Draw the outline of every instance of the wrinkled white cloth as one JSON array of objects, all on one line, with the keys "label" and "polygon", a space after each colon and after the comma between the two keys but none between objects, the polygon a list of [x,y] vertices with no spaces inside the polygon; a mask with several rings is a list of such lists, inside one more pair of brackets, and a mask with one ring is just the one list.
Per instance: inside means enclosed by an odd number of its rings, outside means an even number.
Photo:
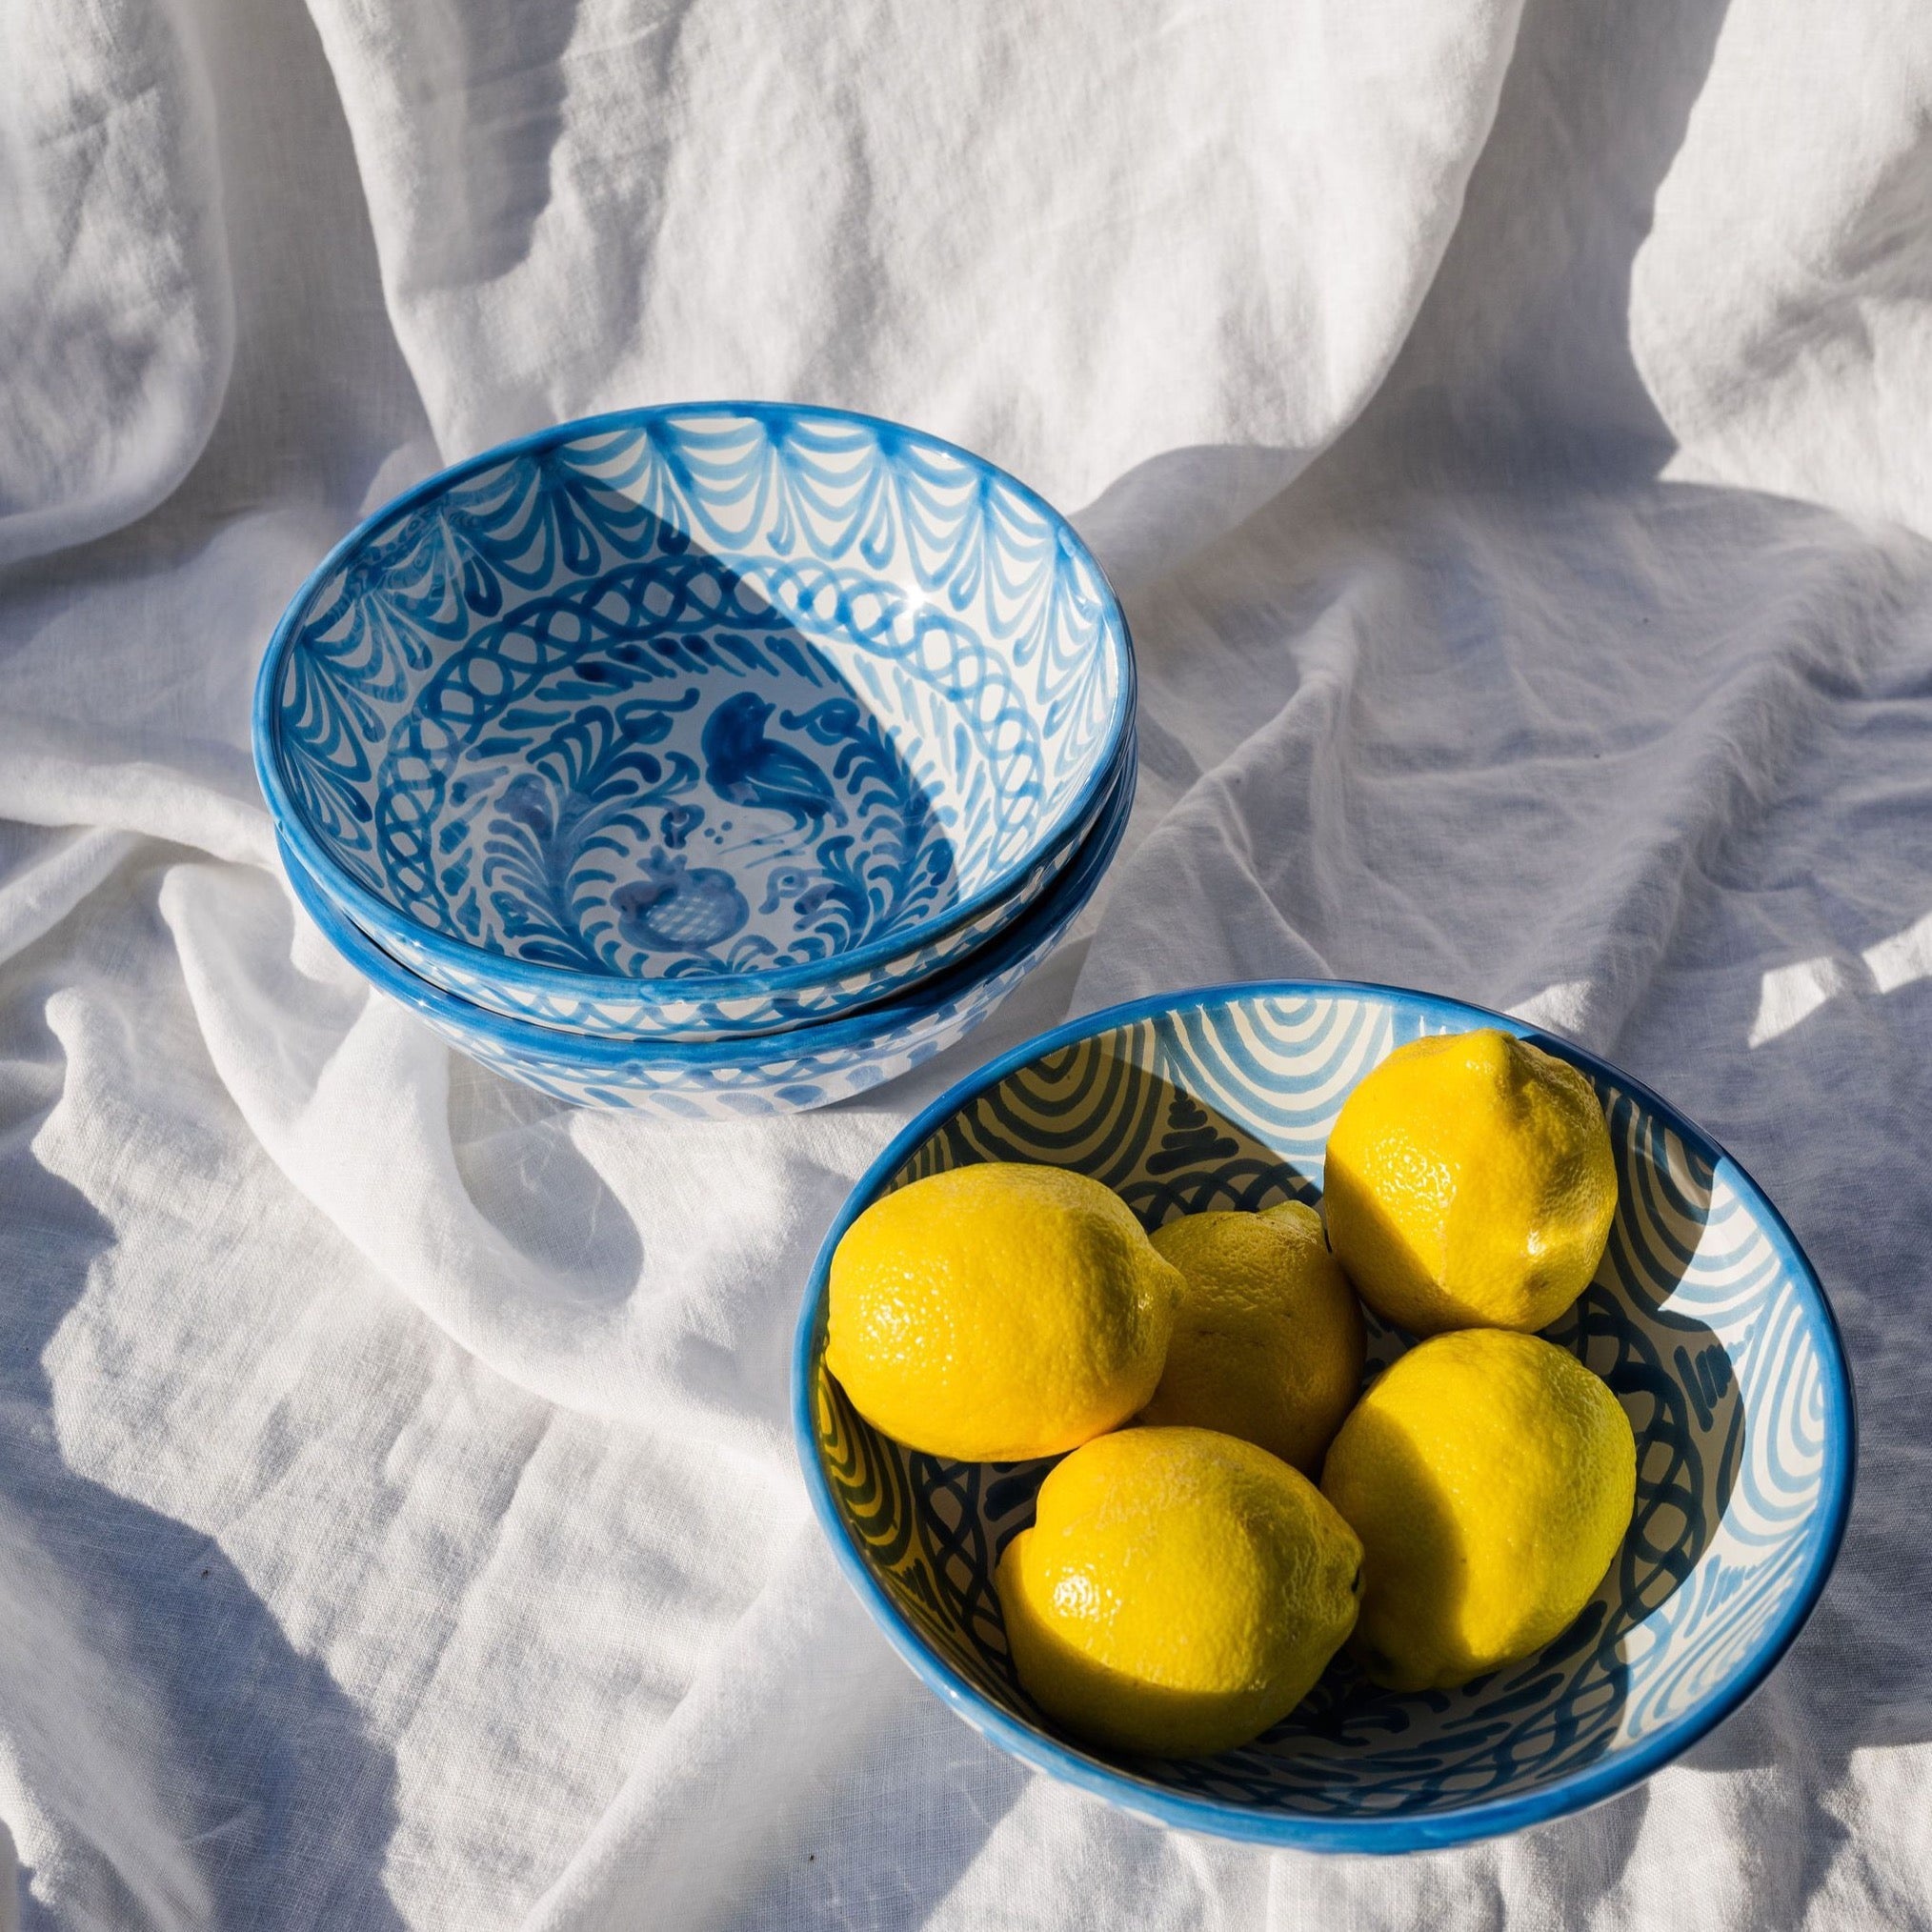
[{"label": "wrinkled white cloth", "polygon": [[[1052,1928],[1932,1926],[1932,1574],[1927,1162],[1932,1053],[1932,16],[1902,0],[1701,0],[1648,12],[1504,0],[910,7],[708,0],[0,0],[0,1927]],[[994,1051],[1107,1000],[1227,978],[1304,973],[1416,983],[1538,1016],[1659,1085],[1759,1175],[1815,1257],[1849,1336],[1863,1425],[1860,1500],[1836,1579],[1797,1648],[1744,1712],[1647,1786],[1590,1814],[1491,1845],[1385,1862],[1268,1854],[1156,1829],[1019,1768],[952,1719],[892,1658],[835,1573],[807,1513],[786,1427],[787,1342],[811,1255],[846,1189],[915,1109]],[[703,394],[789,395],[895,413],[983,449],[1073,511],[1126,594],[1143,670],[1141,800],[1099,909],[979,1034],[903,1084],[795,1120],[679,1127],[560,1109],[470,1067],[361,987],[292,908],[247,762],[249,686],[275,614],[317,556],[366,507],[497,436],[603,406]]]}]

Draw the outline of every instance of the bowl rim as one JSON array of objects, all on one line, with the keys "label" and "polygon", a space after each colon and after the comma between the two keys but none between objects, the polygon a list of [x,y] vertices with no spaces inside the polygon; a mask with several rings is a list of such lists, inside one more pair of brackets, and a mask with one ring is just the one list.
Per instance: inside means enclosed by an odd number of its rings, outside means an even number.
[{"label": "bowl rim", "polygon": [[426,1016],[493,1041],[509,1052],[585,1072],[617,1076],[642,1062],[695,1067],[755,1067],[876,1043],[883,1052],[905,1043],[898,1036],[920,1026],[1021,959],[1084,908],[1113,862],[1132,813],[1137,783],[1137,759],[1130,739],[1129,755],[1114,769],[1115,789],[1069,862],[1032,904],[989,942],[882,1001],[776,1033],[693,1040],[580,1034],[497,1013],[426,979],[388,954],[335,904],[297,854],[281,847],[291,891],[332,949],[372,986]]},{"label": "bowl rim", "polygon": [[[1506,1834],[1595,1806],[1640,1782],[1711,1732],[1756,1693],[1808,1620],[1835,1566],[1851,1511],[1857,1462],[1857,1402],[1843,1337],[1821,1282],[1781,1213],[1741,1163],[1674,1106],[1611,1063],[1540,1026],[1449,996],[1389,984],[1351,980],[1268,979],[1206,985],[1124,1002],[1076,1017],[999,1056],[956,1083],[903,1128],[852,1188],[817,1251],[796,1325],[792,1358],[793,1435],[814,1512],[837,1564],[894,1649],[932,1691],[983,1736],[1025,1763],[1147,1819],[1226,1840],[1319,1852],[1386,1854],[1448,1847]],[[1702,1159],[1723,1164],[1755,1200],[1776,1252],[1814,1308],[1824,1366],[1824,1491],[1800,1588],[1739,1666],[1695,1704],[1635,1746],[1567,1772],[1534,1790],[1428,1813],[1332,1817],[1264,1812],[1218,1800],[1189,1796],[1132,1776],[1018,1721],[960,1676],[919,1640],[855,1548],[835,1506],[818,1452],[811,1374],[815,1339],[832,1255],[844,1232],[893,1172],[949,1117],[1012,1073],[1047,1054],[1121,1026],[1238,999],[1350,996],[1393,996],[1436,1015],[1494,1024],[1608,1079],[1660,1115]]]},{"label": "bowl rim", "polygon": [[[505,985],[553,997],[718,1001],[781,994],[857,973],[949,937],[1019,888],[1034,870],[1057,855],[1105,785],[1137,710],[1137,674],[1131,627],[1110,578],[1069,518],[1037,492],[978,453],[907,423],[827,405],[720,398],[634,406],[559,422],[497,444],[423,478],[358,521],[304,578],[275,624],[256,673],[252,704],[252,750],[256,777],[278,832],[289,840],[314,878],[358,925],[377,936],[388,930],[466,975],[485,974]],[[475,474],[519,456],[670,418],[694,416],[807,419],[857,426],[945,453],[1009,489],[1050,521],[1058,541],[1091,569],[1099,590],[1104,633],[1117,638],[1121,675],[1092,772],[1075,795],[1017,857],[977,892],[904,929],[824,959],[778,969],[697,978],[636,977],[533,963],[456,940],[420,925],[340,867],[302,817],[282,777],[279,707],[274,696],[280,672],[314,594],[328,577],[385,529]]]}]

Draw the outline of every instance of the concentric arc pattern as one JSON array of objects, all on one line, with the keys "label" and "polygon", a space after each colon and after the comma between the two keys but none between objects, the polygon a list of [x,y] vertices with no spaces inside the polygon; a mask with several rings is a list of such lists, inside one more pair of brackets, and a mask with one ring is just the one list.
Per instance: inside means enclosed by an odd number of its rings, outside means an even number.
[{"label": "concentric arc pattern", "polygon": [[[1259,1811],[1354,1819],[1440,1812],[1535,1790],[1568,1771],[1635,1748],[1726,1683],[1788,1605],[1816,1560],[1826,1478],[1825,1381],[1816,1302],[1788,1271],[1761,1197],[1724,1159],[1711,1165],[1643,1098],[1591,1068],[1611,1128],[1621,1198],[1604,1264],[1578,1305],[1549,1334],[1607,1379],[1629,1414],[1640,1446],[1637,1514],[1617,1562],[1580,1620],[1538,1658],[1452,1692],[1404,1696],[1379,1690],[1339,1661],[1302,1708],[1253,1746],[1198,1761],[1108,1761],[1149,1787]],[[983,1159],[1038,1160],[1076,1168],[1117,1189],[1150,1228],[1180,1214],[1319,1197],[1327,1133],[1353,1084],[1398,1045],[1419,1035],[1491,1022],[1438,1002],[1368,992],[1287,997],[1232,996],[1118,1025],[1049,1052],[997,1082],[931,1132],[886,1185]],[[812,1372],[819,1453],[842,1527],[899,1614],[957,1676],[1013,1717],[1044,1729],[1014,1676],[991,1580],[1003,1543],[1027,1523],[1045,1464],[1008,1468],[956,1464],[909,1452],[857,1418],[814,1355]],[[1405,1338],[1372,1323],[1371,1373],[1395,1357]]]}]

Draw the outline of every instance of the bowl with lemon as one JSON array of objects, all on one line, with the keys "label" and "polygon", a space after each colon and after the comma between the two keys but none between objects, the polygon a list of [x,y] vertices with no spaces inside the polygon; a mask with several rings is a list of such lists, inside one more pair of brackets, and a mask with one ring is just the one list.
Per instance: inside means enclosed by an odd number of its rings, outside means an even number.
[{"label": "bowl with lemon", "polygon": [[1246,1841],[1347,1852],[1397,1852],[1488,1838],[1600,1802],[1668,1762],[1735,1709],[1777,1664],[1824,1588],[1848,1515],[1856,1449],[1850,1378],[1827,1298],[1788,1228],[1748,1174],[1658,1097],[1605,1063],[1507,1017],[1426,995],[1367,985],[1278,982],[1171,996],[1095,1014],[1020,1048],[959,1084],[907,1128],[856,1187],[827,1237],[804,1301],[794,1361],[795,1425],[810,1495],[839,1563],[897,1652],[963,1719],[1021,1760],[1154,1820]]}]

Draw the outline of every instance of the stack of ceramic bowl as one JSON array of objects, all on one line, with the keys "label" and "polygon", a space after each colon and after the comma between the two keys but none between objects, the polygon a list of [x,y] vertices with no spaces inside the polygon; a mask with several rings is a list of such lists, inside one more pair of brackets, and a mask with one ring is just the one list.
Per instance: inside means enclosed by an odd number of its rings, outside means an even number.
[{"label": "stack of ceramic bowl", "polygon": [[1064,519],[1030,491],[975,456],[902,427],[831,410],[732,402],[634,411],[564,426],[489,453],[412,491],[348,536],[300,590],[272,638],[256,688],[253,750],[293,891],[326,936],[362,974],[484,1063],[568,1101],[699,1117],[795,1110],[840,1099],[905,1071],[960,1038],[1057,943],[1092,894],[1118,844],[1135,791],[1134,669],[1125,622],[1102,574]]}]

